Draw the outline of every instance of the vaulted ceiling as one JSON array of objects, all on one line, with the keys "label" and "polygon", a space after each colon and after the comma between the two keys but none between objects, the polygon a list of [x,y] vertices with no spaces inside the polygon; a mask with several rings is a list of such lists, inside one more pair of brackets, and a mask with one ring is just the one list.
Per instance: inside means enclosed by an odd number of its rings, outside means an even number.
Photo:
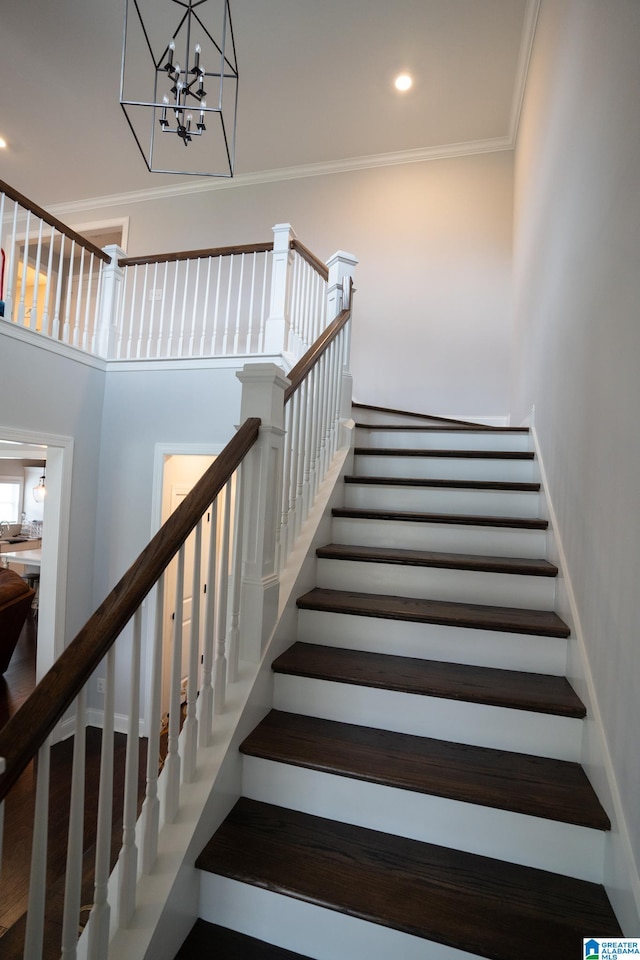
[{"label": "vaulted ceiling", "polygon": [[[240,75],[236,175],[239,183],[507,148],[513,145],[538,0],[230,0]],[[0,152],[0,177],[44,206],[189,183],[190,178],[148,173],[119,104],[124,0],[4,0],[0,14],[0,134],[9,146]],[[401,95],[393,89],[393,77],[402,70],[413,74],[413,90]],[[153,0],[153,10],[168,6],[172,19],[178,18],[172,0]]]}]

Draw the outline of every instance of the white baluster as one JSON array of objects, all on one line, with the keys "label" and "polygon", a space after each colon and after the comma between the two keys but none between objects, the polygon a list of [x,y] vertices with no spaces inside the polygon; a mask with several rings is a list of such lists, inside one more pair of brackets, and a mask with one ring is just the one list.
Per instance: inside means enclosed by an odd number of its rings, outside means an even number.
[{"label": "white baluster", "polygon": [[104,273],[104,269],[106,265],[103,261],[98,260],[98,273],[97,278],[91,341],[90,350],[93,354],[100,355],[99,350],[101,346],[99,338],[101,331],[100,327],[102,294],[102,288]]},{"label": "white baluster", "polygon": [[28,269],[29,226],[31,213],[28,209],[27,214],[25,230],[25,237],[23,251],[22,272],[20,298],[18,304],[18,315],[17,322],[20,326],[24,325],[25,315],[25,304],[26,288]]},{"label": "white baluster", "polygon": [[180,790],[180,760],[178,739],[180,731],[182,645],[185,550],[184,545],[178,550],[177,561],[175,602],[175,610],[173,616],[173,641],[171,665],[167,754],[164,768],[165,776],[165,823],[172,823],[178,813]]},{"label": "white baluster", "polygon": [[295,533],[295,540],[299,536],[304,518],[303,487],[305,448],[307,435],[306,430],[307,421],[308,381],[304,380],[298,392],[300,396],[296,472],[295,480],[296,490]]},{"label": "white baluster", "polygon": [[200,747],[208,747],[211,742],[213,722],[213,688],[212,679],[215,633],[216,562],[217,556],[217,501],[210,507],[207,517],[210,524],[209,541],[209,551],[207,572],[204,632],[203,637],[202,670],[202,678],[199,702],[199,724],[198,731]]},{"label": "white baluster", "polygon": [[72,344],[78,347],[80,338],[80,323],[82,292],[82,288],[84,273],[85,247],[81,246],[80,262],[78,278],[74,320],[72,339]]},{"label": "white baluster", "polygon": [[60,234],[60,251],[57,274],[54,313],[52,329],[52,336],[55,340],[60,338],[60,314],[62,291],[64,256],[65,243],[66,239],[65,234]]},{"label": "white baluster", "polygon": [[243,484],[243,467],[241,463],[236,472],[234,518],[234,532],[232,562],[232,596],[230,626],[228,650],[228,668],[227,672],[229,683],[237,682],[239,670],[239,652],[240,636],[239,632],[242,571],[243,527],[245,510],[248,506],[244,503]]},{"label": "white baluster", "polygon": [[301,406],[302,400],[301,389],[298,389],[293,397],[292,444],[290,500],[288,530],[287,555],[293,548],[297,534],[297,512],[298,508],[297,495],[298,464],[300,455],[300,438]]},{"label": "white baluster", "polygon": [[184,342],[186,319],[187,301],[189,289],[189,274],[190,260],[184,261],[185,269],[183,284],[183,291],[180,327],[178,341],[178,350],[177,355],[181,357],[184,356]]},{"label": "white baluster", "polygon": [[42,235],[44,222],[40,220],[39,224],[34,280],[33,294],[29,322],[29,328],[33,330],[38,330],[38,297],[40,282],[40,269],[42,245]]},{"label": "white baluster", "polygon": [[199,257],[196,261],[196,275],[193,296],[193,304],[190,331],[188,351],[188,357],[194,357],[194,342],[197,313],[198,301],[199,283],[201,259]]},{"label": "white baluster", "polygon": [[137,333],[135,347],[135,354],[136,358],[140,358],[143,354],[142,346],[144,341],[144,331],[147,307],[148,295],[148,272],[149,264],[145,262],[141,285],[140,298],[140,306],[139,311],[136,311],[135,316],[137,320]]},{"label": "white baluster", "polygon": [[205,341],[209,320],[209,307],[210,285],[212,258],[208,257],[204,300],[202,312],[201,335],[199,353],[201,357],[205,355]]},{"label": "white baluster", "polygon": [[24,944],[24,956],[25,960],[42,956],[46,889],[46,880],[48,833],[49,777],[50,771],[50,741],[48,737],[38,752],[36,771],[37,780],[33,828],[28,907]]},{"label": "white baluster", "polygon": [[279,533],[279,539],[278,570],[282,570],[286,563],[289,553],[289,536],[291,472],[294,416],[295,402],[295,394],[289,400],[285,408],[285,430],[284,443],[281,517]]},{"label": "white baluster", "polygon": [[167,356],[174,356],[173,343],[174,332],[175,326],[176,306],[178,282],[178,275],[179,261],[172,261],[173,281],[173,286],[171,308],[169,326],[169,334],[167,348]]},{"label": "white baluster", "polygon": [[264,272],[262,284],[262,297],[260,311],[260,323],[259,336],[258,353],[265,353],[265,335],[266,313],[266,300],[268,285],[269,254],[265,251],[264,258]]},{"label": "white baluster", "polygon": [[[153,342],[155,318],[156,304],[157,277],[158,271],[158,263],[153,264],[153,275],[151,293],[149,322],[147,344],[145,355],[149,359],[153,352]],[[156,346],[156,357],[158,351]],[[156,340],[160,339],[156,335]]]},{"label": "white baluster", "polygon": [[227,606],[229,571],[229,538],[230,516],[230,492],[228,482],[219,495],[220,507],[222,514],[222,526],[218,570],[219,574],[217,587],[216,610],[216,652],[214,676],[214,714],[220,715],[224,712],[226,691],[227,667],[226,652]]},{"label": "white baluster", "polygon": [[75,960],[77,953],[78,930],[81,902],[84,820],[86,721],[86,685],[80,692],[76,701],[76,711],[69,816],[69,825],[66,867],[62,941],[61,954],[63,960]]},{"label": "white baluster", "polygon": [[191,783],[195,777],[198,736],[198,723],[196,707],[198,688],[198,679],[200,652],[201,597],[202,593],[201,563],[202,543],[202,519],[195,528],[194,543],[194,555],[192,589],[192,605],[191,628],[187,682],[187,706],[183,732],[184,746],[183,782]]},{"label": "white baluster", "polygon": [[259,254],[255,252],[252,256],[252,264],[250,288],[249,304],[247,318],[247,327],[245,339],[245,347],[244,352],[248,354],[252,352],[251,345],[253,337],[254,319],[254,303],[257,263]]},{"label": "white baluster", "polygon": [[156,864],[158,845],[159,820],[158,774],[161,718],[162,666],[165,579],[163,573],[158,582],[156,588],[154,638],[153,643],[150,690],[149,727],[145,797],[141,811],[142,821],[141,865],[143,874],[150,874]]},{"label": "white baluster", "polygon": [[229,258],[229,269],[227,281],[227,293],[225,315],[225,321],[222,346],[222,355],[227,355],[230,319],[230,311],[234,258],[232,254]]},{"label": "white baluster", "polygon": [[[162,355],[162,345],[165,335],[165,306],[168,298],[167,293],[168,271],[169,264],[166,260],[164,264],[163,278],[161,292],[161,301],[159,325],[156,348],[156,358]],[[166,355],[169,355],[169,346],[167,345]]]},{"label": "white baluster", "polygon": [[13,315],[15,300],[15,288],[17,263],[16,248],[17,217],[18,213],[18,204],[14,202],[11,236],[9,251],[9,265],[7,271],[7,283],[5,295],[5,319],[15,322]]},{"label": "white baluster", "polygon": [[108,901],[108,881],[110,869],[110,855],[112,832],[113,761],[114,749],[114,694],[115,648],[112,647],[106,657],[106,677],[102,736],[98,809],[94,887],[94,903],[88,920],[88,956],[93,960],[106,960],[108,952],[110,913],[110,905]]},{"label": "white baluster", "polygon": [[233,346],[233,354],[237,356],[239,344],[239,337],[241,318],[244,273],[245,259],[245,255],[243,252],[240,256],[240,274],[238,282],[237,303],[235,326]]},{"label": "white baluster", "polygon": [[82,347],[86,352],[91,342],[90,335],[90,325],[89,320],[90,316],[91,296],[91,292],[93,281],[94,254],[91,251],[89,263],[89,272],[86,289],[85,310],[85,314],[82,335]]},{"label": "white baluster", "polygon": [[219,310],[219,304],[222,268],[222,257],[217,257],[217,270],[216,289],[213,316],[213,325],[211,337],[211,344],[210,353],[215,356],[216,350],[217,334],[218,330]]},{"label": "white baluster", "polygon": [[133,351],[134,323],[136,322],[138,308],[136,302],[139,266],[134,265],[127,268],[127,272],[133,271],[133,279],[131,287],[131,300],[129,314],[129,326],[126,353],[126,358],[131,358]]},{"label": "white baluster", "polygon": [[135,911],[138,856],[136,837],[138,786],[140,722],[140,668],[141,646],[141,609],[137,608],[133,618],[133,635],[131,645],[129,706],[127,742],[126,747],[122,845],[119,856],[118,895],[118,925],[122,928],[128,927]]}]

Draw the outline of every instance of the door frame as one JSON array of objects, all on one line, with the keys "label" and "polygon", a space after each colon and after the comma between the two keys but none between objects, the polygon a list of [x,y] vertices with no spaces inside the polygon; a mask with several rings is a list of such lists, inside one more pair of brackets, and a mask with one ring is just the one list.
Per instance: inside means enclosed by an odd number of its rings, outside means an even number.
[{"label": "door frame", "polygon": [[65,648],[69,528],[70,524],[72,471],[74,440],[70,437],[0,425],[0,436],[3,440],[45,447],[47,495],[45,505],[39,594],[38,633],[36,660],[36,682],[40,681]]}]

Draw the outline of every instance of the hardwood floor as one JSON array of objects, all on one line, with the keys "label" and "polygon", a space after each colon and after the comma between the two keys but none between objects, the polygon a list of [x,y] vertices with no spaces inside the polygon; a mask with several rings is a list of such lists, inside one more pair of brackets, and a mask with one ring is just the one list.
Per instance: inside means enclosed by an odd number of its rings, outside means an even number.
[{"label": "hardwood floor", "polygon": [[[5,805],[2,873],[0,877],[0,957],[4,960],[17,960],[22,957],[25,912],[27,904],[35,791],[34,771],[31,763],[7,798]],[[51,753],[48,854],[44,960],[60,957],[65,862],[69,827],[69,805],[73,742],[72,738],[54,746]],[[28,697],[35,684],[35,631],[29,622],[23,631],[8,670],[0,681],[0,726],[4,724]],[[85,809],[83,831],[83,848],[85,852],[83,863],[82,904],[91,904],[93,896],[93,878],[95,827],[97,812],[101,730],[89,727],[87,731]],[[112,864],[116,861],[122,839],[122,809],[126,737],[115,734]],[[140,740],[139,806],[143,798],[146,766],[146,740]],[[88,909],[81,913],[80,923],[86,922]]]}]

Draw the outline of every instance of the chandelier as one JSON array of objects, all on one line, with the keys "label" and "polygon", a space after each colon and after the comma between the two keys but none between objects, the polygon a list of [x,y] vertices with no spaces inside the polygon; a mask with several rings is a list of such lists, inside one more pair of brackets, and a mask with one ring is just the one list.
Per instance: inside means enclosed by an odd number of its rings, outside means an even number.
[{"label": "chandelier", "polygon": [[[120,102],[139,149],[150,172],[220,177],[232,177],[234,172],[237,113],[238,71],[229,0],[126,0],[121,79]],[[176,25],[173,3],[180,8]]]}]

